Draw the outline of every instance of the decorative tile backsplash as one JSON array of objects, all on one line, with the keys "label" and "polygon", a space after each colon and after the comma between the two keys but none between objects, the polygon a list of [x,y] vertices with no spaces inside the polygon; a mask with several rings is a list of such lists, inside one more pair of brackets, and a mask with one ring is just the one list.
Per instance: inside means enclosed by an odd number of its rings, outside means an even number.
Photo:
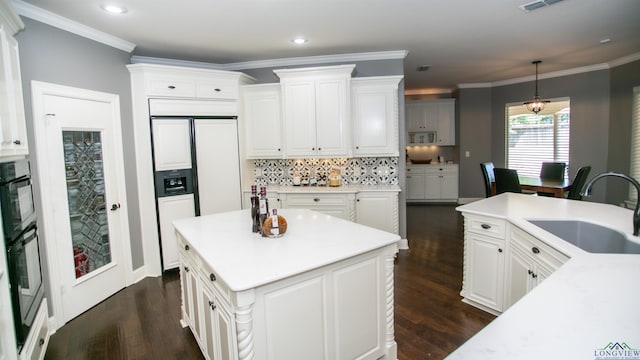
[{"label": "decorative tile backsplash", "polygon": [[316,177],[324,175],[328,176],[332,168],[340,168],[342,184],[377,185],[387,184],[392,185],[398,185],[398,157],[383,157],[379,158],[355,158],[349,159],[345,158],[325,159],[310,158],[300,159],[254,160],[254,173],[256,185],[293,185],[293,176],[297,171],[300,176]]}]

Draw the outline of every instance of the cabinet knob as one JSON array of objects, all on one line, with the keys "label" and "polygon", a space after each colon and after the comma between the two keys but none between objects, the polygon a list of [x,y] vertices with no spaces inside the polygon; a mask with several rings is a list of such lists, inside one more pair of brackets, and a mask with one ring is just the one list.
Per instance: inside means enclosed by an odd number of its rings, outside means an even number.
[{"label": "cabinet knob", "polygon": [[213,311],[214,310],[216,309],[216,306],[213,301],[209,301],[209,305]]},{"label": "cabinet knob", "polygon": [[503,249],[499,248],[498,251],[500,253],[504,252],[503,251]]},{"label": "cabinet knob", "polygon": [[537,274],[535,273],[530,274],[532,275],[532,278],[537,278]]},{"label": "cabinet knob", "polygon": [[184,248],[186,251],[190,250],[190,248],[188,244],[187,243],[184,247]]},{"label": "cabinet knob", "polygon": [[318,147],[318,151],[321,151],[323,149],[319,148]]},{"label": "cabinet knob", "polygon": [[355,148],[356,150],[359,149],[359,146],[356,146]]},{"label": "cabinet knob", "polygon": [[173,90],[173,89],[177,88],[175,86],[171,85],[169,85],[168,88],[169,89]]},{"label": "cabinet knob", "polygon": [[312,151],[315,151],[315,147],[312,147]]},{"label": "cabinet knob", "polygon": [[188,272],[190,271],[189,267],[185,266],[184,269],[187,273]]},{"label": "cabinet knob", "polygon": [[528,269],[528,274],[531,275],[533,273],[532,270]]},{"label": "cabinet knob", "polygon": [[281,150],[281,148],[278,148],[277,151],[280,152]]},{"label": "cabinet knob", "polygon": [[486,230],[491,229],[491,226],[488,224],[483,224],[485,223],[481,224],[481,228]]},{"label": "cabinet knob", "polygon": [[535,254],[539,254],[540,252],[540,251],[537,247],[533,246],[535,247],[532,247],[531,251]]},{"label": "cabinet knob", "polygon": [[15,140],[13,143],[16,145],[21,145],[21,141],[19,140]]},{"label": "cabinet knob", "polygon": [[216,276],[212,273],[211,272],[209,277],[212,282],[216,281]]},{"label": "cabinet knob", "polygon": [[319,202],[320,200],[320,198],[314,198],[313,201],[315,202]]},{"label": "cabinet knob", "polygon": [[356,199],[357,202],[360,202],[360,199]]},{"label": "cabinet knob", "polygon": [[38,342],[38,344],[40,347],[44,345],[45,344],[45,340],[44,338],[40,338]]},{"label": "cabinet knob", "polygon": [[215,88],[214,90],[215,92],[219,92],[222,90],[219,88]]}]

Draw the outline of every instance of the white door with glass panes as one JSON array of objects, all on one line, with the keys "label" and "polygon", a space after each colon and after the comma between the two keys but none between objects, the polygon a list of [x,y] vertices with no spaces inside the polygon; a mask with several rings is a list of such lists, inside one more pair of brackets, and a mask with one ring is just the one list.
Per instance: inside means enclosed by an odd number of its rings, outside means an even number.
[{"label": "white door with glass panes", "polygon": [[117,95],[33,81],[32,85],[37,162],[42,201],[44,238],[46,242],[54,311],[59,327],[126,286],[131,269],[130,245],[125,192],[119,99]]}]

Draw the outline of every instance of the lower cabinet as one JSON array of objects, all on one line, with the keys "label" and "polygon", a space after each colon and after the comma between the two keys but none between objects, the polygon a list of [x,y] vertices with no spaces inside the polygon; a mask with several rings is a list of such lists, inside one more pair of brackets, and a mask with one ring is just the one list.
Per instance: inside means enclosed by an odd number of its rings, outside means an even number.
[{"label": "lower cabinet", "polygon": [[180,277],[182,289],[182,326],[189,326],[205,358],[209,360],[242,360],[355,359],[364,360],[397,359],[397,351],[393,335],[393,316],[389,319],[387,309],[393,306],[393,255],[398,251],[395,244],[248,290],[232,291],[209,269],[207,264],[193,251],[182,237],[178,236],[180,247]]},{"label": "lower cabinet", "polygon": [[158,219],[160,234],[160,238],[162,253],[163,270],[175,268],[179,265],[177,242],[174,228],[172,224],[174,220],[191,217],[195,216],[194,194],[184,194],[175,196],[161,197],[157,199],[158,213]]},{"label": "lower cabinet", "polygon": [[[399,216],[398,191],[372,190],[359,190],[355,192],[340,192],[330,193],[326,191],[297,193],[283,192],[277,193],[273,191],[267,192],[270,208],[294,208],[309,209],[330,215],[392,233],[399,234]],[[243,208],[250,208],[250,192],[244,191],[243,196]]]},{"label": "lower cabinet", "polygon": [[407,175],[406,179],[407,189],[407,200],[426,201],[458,201],[458,164],[441,164],[439,165],[414,165],[407,167]]},{"label": "lower cabinet", "polygon": [[543,281],[565,262],[569,259],[569,258],[543,243],[534,237],[514,226],[511,226],[510,233],[510,244],[508,252],[506,267],[506,281],[505,302],[504,311],[512,305]]},{"label": "lower cabinet", "polygon": [[514,225],[509,223],[502,219],[464,213],[465,222],[463,276],[463,284],[461,294],[466,302],[479,308],[494,314],[499,314],[515,303],[562,265],[570,258]]}]

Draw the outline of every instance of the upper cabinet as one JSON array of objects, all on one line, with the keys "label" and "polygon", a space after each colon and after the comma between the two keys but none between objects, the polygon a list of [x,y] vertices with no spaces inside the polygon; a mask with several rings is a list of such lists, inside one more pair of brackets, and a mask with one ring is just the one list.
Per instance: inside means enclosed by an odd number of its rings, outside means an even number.
[{"label": "upper cabinet", "polygon": [[438,99],[434,100],[415,101],[406,103],[407,141],[407,145],[429,145],[448,146],[455,145],[455,99]]},{"label": "upper cabinet", "polygon": [[331,157],[343,157],[351,155],[350,128],[350,93],[351,73],[356,65],[342,65],[314,68],[273,70],[280,79],[282,94],[282,108],[284,132],[285,156],[290,157],[310,156]]},{"label": "upper cabinet", "polygon": [[352,79],[351,93],[352,97],[353,145],[353,156],[399,156],[398,107],[398,85],[403,76],[388,76],[386,77],[369,77]]},{"label": "upper cabinet", "polygon": [[0,156],[23,156],[28,154],[27,138],[19,58],[18,44],[13,35],[25,26],[5,1],[0,3],[0,130]]},{"label": "upper cabinet", "polygon": [[246,85],[241,88],[241,94],[243,102],[243,117],[246,121],[245,128],[246,158],[252,158],[264,159],[271,158],[281,158],[283,155],[281,130],[282,126],[280,84],[276,83],[273,84]]}]

